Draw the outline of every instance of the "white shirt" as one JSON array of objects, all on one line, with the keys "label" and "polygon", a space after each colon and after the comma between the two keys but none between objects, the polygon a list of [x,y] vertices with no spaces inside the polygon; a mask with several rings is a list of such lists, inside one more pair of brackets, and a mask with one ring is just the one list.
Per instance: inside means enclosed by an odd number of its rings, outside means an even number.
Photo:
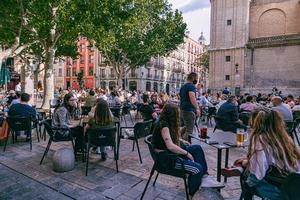
[{"label": "white shirt", "polygon": [[[288,166],[286,159],[287,158],[283,158],[286,160],[281,162],[276,161],[273,155],[273,151],[270,147],[263,144],[262,144],[258,139],[254,142],[253,147],[255,146],[255,152],[252,156],[249,161],[250,166],[249,167],[250,173],[255,175],[258,180],[262,180],[265,176],[267,171],[271,165],[278,167],[281,169],[286,169],[290,172],[295,172],[295,171],[291,166]],[[300,172],[300,161],[299,159],[297,166],[298,164],[298,168],[296,171]]]},{"label": "white shirt", "polygon": [[295,111],[300,111],[300,105],[295,105],[292,110]]},{"label": "white shirt", "polygon": [[21,90],[21,84],[20,83],[15,86],[15,90],[16,92],[20,92]]}]

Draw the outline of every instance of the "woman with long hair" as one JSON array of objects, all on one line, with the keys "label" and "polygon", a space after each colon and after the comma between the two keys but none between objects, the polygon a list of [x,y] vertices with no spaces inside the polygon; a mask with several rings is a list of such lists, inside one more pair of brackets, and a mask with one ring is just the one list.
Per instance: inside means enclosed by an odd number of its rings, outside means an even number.
[{"label": "woman with long hair", "polygon": [[[152,143],[154,147],[156,152],[161,152],[166,150],[179,155],[183,160],[185,171],[189,174],[188,181],[189,194],[192,196],[197,192],[202,181],[202,177],[207,174],[207,165],[204,153],[200,145],[189,145],[188,142],[184,141],[180,139],[179,122],[179,112],[178,107],[174,104],[166,104],[163,108],[158,122],[153,132]],[[174,163],[170,163],[169,167],[176,169],[182,169],[181,161],[178,157]],[[180,144],[181,140],[185,145]]]},{"label": "woman with long hair", "polygon": [[[109,108],[107,101],[106,101],[102,99],[98,99],[94,113],[94,117],[90,119],[86,128],[90,128],[88,127],[94,128],[98,128],[96,127],[102,128],[106,128],[115,126],[114,119],[112,114]],[[105,147],[100,147],[101,157],[102,160],[106,160],[107,155],[105,151]]]},{"label": "woman with long hair", "polygon": [[[293,172],[300,172],[300,153],[285,129],[285,124],[281,115],[279,112],[265,108],[259,108],[254,111],[250,120],[250,124],[253,129],[247,155],[247,159],[239,160],[236,164],[241,164],[245,171],[243,173],[243,177],[245,184],[242,186],[247,188],[246,190],[254,189],[261,197],[273,200],[279,200],[281,182],[272,181],[272,176],[280,177],[282,180],[289,174]],[[226,173],[230,175],[228,172],[232,172],[237,169],[233,169]],[[245,199],[248,199],[247,195],[245,195]]]},{"label": "woman with long hair", "polygon": [[62,137],[67,136],[66,134],[70,134],[74,137],[76,138],[75,141],[75,150],[76,152],[80,150],[83,151],[83,127],[79,125],[79,120],[75,120],[79,118],[78,116],[79,112],[77,112],[78,108],[77,99],[73,93],[69,93],[65,95],[63,100],[63,104],[55,109],[53,116],[52,122],[52,126],[56,128],[68,128],[70,129],[69,133],[65,131],[58,131],[57,134],[65,134],[61,136]]},{"label": "woman with long hair", "polygon": [[247,168],[250,174],[247,179],[246,183],[251,187],[255,187],[256,191],[264,197],[272,200],[279,199],[279,188],[268,181],[268,172],[273,167],[283,175],[293,172],[300,172],[300,153],[299,151],[286,131],[284,122],[279,112],[268,109],[262,109],[255,113],[253,124],[253,132],[251,136],[247,157],[248,162],[247,164]]}]

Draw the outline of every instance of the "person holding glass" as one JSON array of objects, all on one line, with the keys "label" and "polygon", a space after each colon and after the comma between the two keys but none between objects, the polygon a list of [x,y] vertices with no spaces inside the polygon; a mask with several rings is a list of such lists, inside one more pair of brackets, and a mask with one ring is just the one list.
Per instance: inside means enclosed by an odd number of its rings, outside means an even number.
[{"label": "person holding glass", "polygon": [[68,134],[75,138],[75,152],[83,152],[84,150],[83,126],[80,126],[79,116],[77,99],[73,93],[69,93],[64,96],[63,104],[57,108],[55,110],[53,116],[52,122],[52,126],[55,128],[69,129],[69,131],[58,131],[54,134],[58,134],[58,136],[56,137],[65,137],[69,136]]}]

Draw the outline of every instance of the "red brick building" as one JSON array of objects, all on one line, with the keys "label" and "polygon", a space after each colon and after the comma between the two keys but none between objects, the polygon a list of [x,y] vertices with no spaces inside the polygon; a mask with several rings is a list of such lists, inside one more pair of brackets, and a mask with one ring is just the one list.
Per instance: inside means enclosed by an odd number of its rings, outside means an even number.
[{"label": "red brick building", "polygon": [[77,59],[73,59],[68,57],[66,58],[65,67],[65,84],[66,88],[70,87],[75,89],[79,89],[79,86],[77,78],[77,74],[81,72],[82,70],[83,74],[84,86],[87,88],[94,88],[95,86],[95,72],[96,74],[95,65],[96,67],[95,61],[96,61],[95,57],[96,53],[95,54],[95,49],[89,42],[86,38],[82,37],[83,38],[80,38],[77,44],[78,48],[78,52],[79,54]]}]

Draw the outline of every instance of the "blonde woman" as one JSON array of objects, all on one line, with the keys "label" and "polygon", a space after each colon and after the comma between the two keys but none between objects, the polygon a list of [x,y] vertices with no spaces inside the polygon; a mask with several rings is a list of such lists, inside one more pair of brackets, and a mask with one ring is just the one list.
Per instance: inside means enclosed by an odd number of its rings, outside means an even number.
[{"label": "blonde woman", "polygon": [[[240,160],[234,164],[240,164],[246,169],[243,175],[246,184],[243,186],[246,186],[245,191],[253,189],[262,197],[272,200],[279,200],[281,182],[272,181],[271,177],[275,175],[275,176],[283,179],[285,177],[290,173],[300,171],[300,153],[285,129],[285,124],[279,112],[265,108],[261,108],[253,112],[251,123],[253,130],[250,140],[250,143],[246,160]],[[236,169],[226,171],[230,177]]]}]

